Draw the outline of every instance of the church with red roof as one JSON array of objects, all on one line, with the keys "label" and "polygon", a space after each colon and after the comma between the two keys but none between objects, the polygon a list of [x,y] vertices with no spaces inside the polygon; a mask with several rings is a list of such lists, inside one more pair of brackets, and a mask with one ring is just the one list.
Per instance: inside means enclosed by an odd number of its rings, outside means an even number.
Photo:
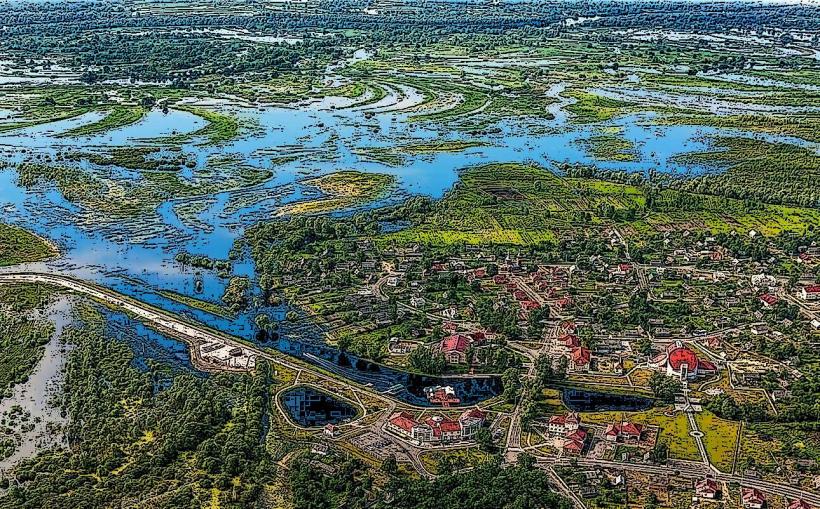
[{"label": "church with red roof", "polygon": [[717,368],[715,364],[706,359],[700,357],[695,351],[684,345],[680,341],[676,341],[668,346],[664,352],[650,361],[650,365],[657,369],[665,371],[667,375],[678,378],[682,380],[693,379],[704,376],[709,376],[717,373]]}]

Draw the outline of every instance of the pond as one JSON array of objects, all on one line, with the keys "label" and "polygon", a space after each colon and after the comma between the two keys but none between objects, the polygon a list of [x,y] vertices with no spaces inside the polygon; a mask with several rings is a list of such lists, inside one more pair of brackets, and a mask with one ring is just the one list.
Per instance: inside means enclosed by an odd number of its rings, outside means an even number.
[{"label": "pond", "polygon": [[357,409],[351,405],[317,389],[305,386],[299,386],[284,392],[280,397],[291,418],[301,426],[306,427],[323,426],[327,424],[339,424],[354,418],[357,414]]},{"label": "pond", "polygon": [[456,377],[439,377],[419,375],[395,369],[342,352],[332,347],[287,339],[281,339],[274,345],[280,351],[303,359],[310,363],[325,369],[360,384],[372,387],[381,392],[388,393],[403,402],[418,406],[435,406],[427,400],[424,391],[425,387],[448,386],[452,387],[460,401],[459,405],[472,405],[496,396],[502,392],[503,388],[499,377],[490,376]]},{"label": "pond", "polygon": [[636,412],[646,410],[652,407],[654,402],[651,398],[639,396],[611,393],[588,391],[568,388],[563,390],[562,395],[562,400],[565,406],[572,411],[577,412],[620,411],[629,412]]}]

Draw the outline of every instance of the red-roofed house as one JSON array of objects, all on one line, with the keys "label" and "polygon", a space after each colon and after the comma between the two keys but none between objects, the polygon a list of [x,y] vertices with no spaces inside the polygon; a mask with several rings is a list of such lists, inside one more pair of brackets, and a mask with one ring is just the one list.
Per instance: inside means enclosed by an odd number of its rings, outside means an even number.
[{"label": "red-roofed house", "polygon": [[614,442],[621,440],[627,442],[640,442],[644,427],[641,425],[625,421],[625,422],[609,424],[604,433],[604,437],[607,441]]},{"label": "red-roofed house", "polygon": [[577,441],[584,442],[587,436],[587,432],[580,428],[567,434],[566,437],[567,439]]},{"label": "red-roofed house", "polygon": [[452,363],[462,363],[466,362],[466,352],[472,341],[467,336],[460,334],[455,334],[445,337],[440,344],[440,351],[444,356],[447,362]]},{"label": "red-roofed house", "polygon": [[712,375],[717,373],[717,366],[711,362],[707,360],[703,359],[699,359],[698,370],[698,375]]},{"label": "red-roofed house", "polygon": [[578,337],[574,334],[566,334],[558,337],[558,346],[566,350],[571,351],[572,349],[580,347],[580,341]]},{"label": "red-roofed house", "polygon": [[569,413],[565,415],[556,415],[549,418],[548,425],[548,431],[553,434],[564,434],[573,432],[579,429],[581,421],[580,416],[576,413]]},{"label": "red-roofed house", "polygon": [[610,275],[622,277],[630,273],[632,269],[632,265],[628,263],[621,263],[616,266],[610,270]]},{"label": "red-roofed house", "polygon": [[522,308],[522,310],[526,311],[530,311],[541,308],[540,304],[534,301],[529,300],[525,300],[520,302],[520,304]]},{"label": "red-roofed house", "polygon": [[820,300],[820,285],[811,285],[804,287],[801,291],[801,296],[803,300],[813,301]]},{"label": "red-roofed house", "polygon": [[391,416],[385,426],[387,430],[402,436],[422,442],[428,441],[432,439],[433,435],[432,429],[428,425],[419,423],[415,419],[412,415],[406,412],[397,412]]},{"label": "red-roofed house", "polygon": [[570,359],[571,359],[571,368],[576,371],[584,371],[588,369],[591,359],[591,352],[589,349],[582,347],[572,348]]},{"label": "red-roofed house", "polygon": [[716,373],[717,369],[715,365],[708,361],[700,359],[695,352],[679,342],[675,342],[667,347],[667,358],[666,369],[667,375],[678,377],[682,380],[686,378],[691,379],[703,375],[708,375]]},{"label": "red-roofed house", "polygon": [[579,455],[582,453],[584,446],[584,442],[570,439],[566,439],[564,443],[562,448],[564,453],[572,455]]},{"label": "red-roofed house", "polygon": [[762,509],[766,504],[766,498],[762,492],[754,488],[743,487],[741,490],[741,498],[744,509]]},{"label": "red-roofed house", "polygon": [[764,294],[759,297],[765,308],[770,308],[774,306],[778,302],[778,298],[776,296],[769,294]]},{"label": "red-roofed house", "polygon": [[468,335],[474,343],[478,343],[482,342],[487,339],[486,332],[482,331],[476,331],[474,332],[468,334]]},{"label": "red-roofed house", "polygon": [[486,419],[486,413],[477,408],[473,408],[464,411],[459,417],[458,421],[461,426],[461,439],[473,439],[484,423]]},{"label": "red-roofed house", "polygon": [[462,431],[459,422],[442,416],[434,416],[426,419],[425,424],[431,428],[433,433],[433,440],[444,442],[451,442],[460,440]]},{"label": "red-roofed house", "polygon": [[808,503],[801,499],[794,499],[787,507],[787,509],[812,509],[812,506],[808,504]]},{"label": "red-roofed house", "polygon": [[574,455],[580,455],[583,450],[588,433],[584,429],[579,428],[567,432],[563,440],[562,447],[564,453]]},{"label": "red-roofed house", "polygon": [[708,499],[717,499],[720,493],[720,488],[718,484],[714,479],[707,478],[697,481],[695,484],[695,493],[697,497]]}]

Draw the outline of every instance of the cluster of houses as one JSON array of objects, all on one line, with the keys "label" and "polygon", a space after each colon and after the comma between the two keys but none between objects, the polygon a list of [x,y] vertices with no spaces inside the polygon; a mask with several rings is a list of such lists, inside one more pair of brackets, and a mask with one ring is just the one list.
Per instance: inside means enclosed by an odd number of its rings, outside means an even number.
[{"label": "cluster of houses", "polygon": [[570,414],[552,416],[547,423],[549,433],[557,437],[560,442],[560,446],[563,453],[571,455],[580,455],[584,449],[588,435],[587,430],[581,427],[581,417],[576,413],[568,413]]},{"label": "cluster of houses", "polygon": [[455,419],[439,415],[430,416],[421,421],[411,414],[403,411],[397,412],[390,416],[385,426],[386,430],[405,439],[411,440],[420,445],[427,444],[443,444],[473,440],[486,421],[487,413],[477,408],[472,408],[465,411]]},{"label": "cluster of houses", "polygon": [[[695,497],[700,499],[709,500],[718,500],[724,495],[720,483],[711,477],[706,477],[695,482]],[[746,487],[740,488],[740,502],[744,509],[762,509],[767,506],[766,496],[763,492],[756,488]],[[804,500],[795,497],[786,505],[786,509],[812,509],[812,506]]]},{"label": "cluster of houses", "polygon": [[[723,497],[721,484],[711,477],[707,477],[694,482],[695,498],[707,500],[717,500]],[[765,494],[758,489],[751,487],[741,487],[740,501],[744,509],[762,509],[767,507],[767,498]],[[811,505],[801,499],[792,499],[785,507],[788,509],[812,509]]]},{"label": "cluster of houses", "polygon": [[[547,423],[547,432],[556,439],[556,446],[566,455],[580,455],[587,444],[588,438],[591,439],[594,434],[589,429],[582,426],[581,419],[578,413],[572,412],[566,414],[551,416]],[[618,422],[610,423],[602,430],[601,437],[606,443],[639,446],[643,445],[647,431],[643,425],[624,420]]]}]

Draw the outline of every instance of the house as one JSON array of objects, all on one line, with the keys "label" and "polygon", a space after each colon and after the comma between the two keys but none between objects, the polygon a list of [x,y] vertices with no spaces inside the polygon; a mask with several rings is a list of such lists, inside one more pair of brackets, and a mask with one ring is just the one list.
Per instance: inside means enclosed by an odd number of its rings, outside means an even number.
[{"label": "house", "polygon": [[741,490],[741,496],[742,506],[747,509],[762,509],[766,504],[766,499],[764,494],[755,488],[743,487]]},{"label": "house", "polygon": [[589,366],[591,359],[591,352],[589,349],[582,347],[572,348],[571,355],[571,366],[573,370],[578,371],[587,370]]},{"label": "house", "polygon": [[787,507],[787,509],[812,509],[812,506],[810,505],[806,502],[801,499],[794,499]]},{"label": "house", "polygon": [[768,309],[772,308],[778,301],[778,299],[776,296],[769,294],[764,294],[759,297],[764,307]]},{"label": "house", "polygon": [[461,427],[461,439],[466,440],[473,439],[486,420],[487,414],[478,408],[473,408],[464,411],[459,417],[458,421]]},{"label": "house", "polygon": [[338,434],[339,430],[337,426],[333,424],[328,424],[324,427],[323,431],[324,435],[329,438],[335,438]]},{"label": "house", "polygon": [[717,374],[717,367],[711,362],[705,359],[701,359],[694,351],[683,345],[681,341],[676,341],[668,346],[665,352],[650,360],[650,364],[653,368],[665,371],[668,376],[678,378],[682,380]]},{"label": "house", "polygon": [[629,274],[632,270],[632,265],[628,263],[621,263],[616,266],[610,269],[609,272],[611,276],[616,277],[622,278]]},{"label": "house", "polygon": [[417,308],[421,308],[425,306],[426,305],[426,301],[423,297],[417,296],[411,297],[410,304],[413,307]]},{"label": "house", "polygon": [[499,274],[493,277],[493,282],[498,285],[502,285],[506,284],[510,281],[509,280],[508,276]]},{"label": "house", "polygon": [[765,324],[755,324],[750,328],[750,332],[754,335],[761,335],[768,334],[770,331],[769,327]]},{"label": "house", "polygon": [[578,337],[574,334],[566,334],[559,337],[557,341],[558,346],[570,352],[572,349],[580,347],[580,341]]},{"label": "house", "polygon": [[461,439],[462,431],[461,426],[458,421],[455,421],[446,417],[438,416],[434,416],[425,420],[425,424],[432,429],[432,437],[433,441],[444,442],[453,442]]},{"label": "house", "polygon": [[311,449],[311,453],[322,456],[327,456],[329,448],[327,444],[323,443],[315,443]]},{"label": "house", "polygon": [[424,388],[424,392],[429,402],[447,407],[451,405],[460,403],[460,399],[456,395],[455,391],[452,386],[429,386]]},{"label": "house", "polygon": [[584,443],[571,440],[567,440],[564,444],[562,448],[564,453],[572,455],[580,455],[583,450]]},{"label": "house", "polygon": [[444,356],[447,362],[453,364],[466,362],[466,352],[471,344],[470,338],[461,334],[454,334],[444,338],[441,342],[439,347],[440,351]]},{"label": "house", "polygon": [[616,442],[620,441],[633,443],[640,442],[644,428],[642,425],[633,423],[626,421],[609,424],[604,432],[604,439],[611,442]]},{"label": "house", "polygon": [[810,285],[802,288],[801,293],[801,299],[809,301],[815,301],[820,300],[820,285]]},{"label": "house", "polygon": [[587,432],[580,428],[567,434],[562,447],[564,453],[574,455],[580,455],[584,448]]},{"label": "house", "polygon": [[404,437],[423,442],[432,440],[433,432],[429,425],[418,423],[412,415],[406,412],[395,412],[389,419],[385,426],[387,430]]},{"label": "house", "polygon": [[548,422],[548,431],[553,434],[559,434],[561,435],[573,432],[579,429],[581,421],[580,416],[575,412],[562,415],[551,416]]},{"label": "house", "polygon": [[706,478],[695,482],[695,493],[697,497],[712,500],[717,499],[720,495],[720,488],[717,482],[714,479]]}]

